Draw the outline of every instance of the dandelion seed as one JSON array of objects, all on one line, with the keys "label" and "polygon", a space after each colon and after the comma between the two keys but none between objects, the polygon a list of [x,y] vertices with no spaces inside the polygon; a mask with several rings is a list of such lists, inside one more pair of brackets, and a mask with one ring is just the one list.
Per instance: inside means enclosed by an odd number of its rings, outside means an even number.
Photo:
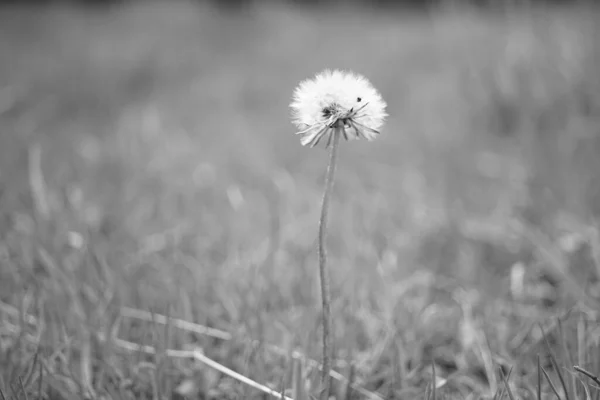
[{"label": "dandelion seed", "polygon": [[301,82],[295,91],[291,105],[293,122],[300,130],[296,133],[301,135],[301,145],[313,147],[317,145],[325,138],[329,147],[336,127],[341,128],[339,131],[346,140],[364,138],[370,141],[376,138],[387,114],[385,110],[386,104],[379,93],[365,77],[354,73],[337,70],[325,70],[314,78]]}]

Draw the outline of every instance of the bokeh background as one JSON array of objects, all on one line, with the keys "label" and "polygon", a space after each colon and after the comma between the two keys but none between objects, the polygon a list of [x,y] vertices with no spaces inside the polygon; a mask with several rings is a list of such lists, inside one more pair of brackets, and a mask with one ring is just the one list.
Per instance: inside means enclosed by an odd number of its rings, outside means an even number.
[{"label": "bokeh background", "polygon": [[[491,396],[503,385],[499,371],[512,371],[513,390],[523,398],[534,398],[536,355],[542,351],[541,324],[568,367],[577,363],[600,374],[597,322],[600,194],[600,13],[592,2],[469,1],[219,1],[208,2],[158,1],[70,1],[4,2],[0,8],[0,311],[4,326],[0,335],[0,390],[19,399],[18,377],[31,377],[27,390],[52,398],[79,398],[72,393],[124,398],[259,398],[258,392],[210,368],[169,357],[127,353],[106,338],[112,336],[162,349],[200,347],[210,358],[275,389],[289,388],[297,367],[286,352],[295,350],[313,359],[320,360],[320,307],[315,240],[327,151],[301,147],[287,109],[297,82],[327,68],[349,69],[366,75],[388,103],[389,119],[378,141],[343,143],[332,206],[330,245],[337,369],[381,398],[423,398],[431,382],[431,362],[435,364],[439,390],[452,398]],[[172,316],[229,332],[228,341],[122,315],[124,307]],[[558,329],[555,318],[570,310],[575,317],[565,320],[563,340],[552,340]],[[316,371],[306,366],[304,383],[314,392]],[[583,396],[583,385],[568,375],[574,391]],[[553,377],[553,365],[542,355],[542,363]],[[355,390],[349,398],[366,398]],[[273,355],[268,345],[284,351]]]}]

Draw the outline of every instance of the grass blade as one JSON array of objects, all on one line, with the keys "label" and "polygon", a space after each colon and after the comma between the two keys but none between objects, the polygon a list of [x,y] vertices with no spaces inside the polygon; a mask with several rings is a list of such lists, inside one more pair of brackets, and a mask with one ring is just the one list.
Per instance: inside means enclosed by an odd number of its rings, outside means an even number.
[{"label": "grass blade", "polygon": [[292,398],[299,400],[304,400],[308,399],[305,389],[306,385],[305,384],[304,363],[302,357],[297,356],[292,358]]},{"label": "grass blade", "polygon": [[351,363],[349,368],[349,372],[348,381],[346,385],[345,396],[345,400],[351,400],[353,391],[352,387],[354,382],[356,369],[355,368],[355,364]]},{"label": "grass blade", "polygon": [[551,388],[555,394],[558,399],[559,400],[561,400],[561,398],[555,386],[551,380],[548,374],[542,366],[541,370],[551,387]]},{"label": "grass blade", "polygon": [[435,363],[432,359],[431,366],[432,364],[432,390],[431,394],[432,396],[432,400],[436,400],[436,394],[437,396],[436,389],[436,384],[437,386],[436,380],[436,376]]},{"label": "grass blade", "polygon": [[23,383],[23,382],[22,378],[19,378],[19,382],[20,388],[25,398],[25,400],[29,400],[29,398],[27,392]]},{"label": "grass blade", "polygon": [[583,381],[584,380],[579,379],[582,385],[586,396],[585,399],[588,400],[592,400],[591,394],[589,390],[589,388],[587,382]]},{"label": "grass blade", "polygon": [[542,374],[539,354],[537,357],[537,378],[538,376],[537,384],[538,382],[537,389],[537,400],[541,400],[542,399],[541,395],[542,381]]},{"label": "grass blade", "polygon": [[512,366],[508,373],[508,375],[505,375],[502,370],[502,368],[500,368],[500,373],[502,378],[504,382],[505,387],[510,399],[511,400],[516,400],[510,388],[509,383],[509,379],[512,372]]},{"label": "grass blade", "polygon": [[[558,326],[558,330],[560,337],[560,341],[562,345],[563,357],[568,363],[568,365],[574,365],[573,357],[569,351],[567,341],[561,320],[558,317],[557,322]],[[568,396],[572,396],[573,398],[577,398],[575,391],[576,389],[576,383],[577,377],[573,374],[572,374],[569,386]]]},{"label": "grass blade", "polygon": [[588,371],[579,366],[573,366],[574,370],[584,375],[589,378],[593,381],[598,385],[600,386],[600,380],[599,378]]},{"label": "grass blade", "polygon": [[554,368],[559,378],[562,387],[564,391],[566,400],[570,400],[569,393],[564,377],[559,366],[547,339],[547,337],[544,331],[542,326],[540,324],[540,328],[542,331],[542,335],[550,358]]}]

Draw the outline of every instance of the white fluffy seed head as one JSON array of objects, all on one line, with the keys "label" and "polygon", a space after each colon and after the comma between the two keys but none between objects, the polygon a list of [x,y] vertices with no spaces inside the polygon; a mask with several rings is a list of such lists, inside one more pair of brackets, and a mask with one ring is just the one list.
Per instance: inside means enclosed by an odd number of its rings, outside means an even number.
[{"label": "white fluffy seed head", "polygon": [[302,81],[296,89],[291,105],[293,123],[301,130],[297,133],[302,135],[301,141],[302,145],[316,146],[323,137],[327,137],[328,143],[335,126],[343,128],[341,132],[346,139],[356,139],[363,137],[369,140],[373,140],[377,137],[387,115],[385,110],[386,104],[379,93],[366,78],[358,74],[336,70],[325,70],[312,79]]}]

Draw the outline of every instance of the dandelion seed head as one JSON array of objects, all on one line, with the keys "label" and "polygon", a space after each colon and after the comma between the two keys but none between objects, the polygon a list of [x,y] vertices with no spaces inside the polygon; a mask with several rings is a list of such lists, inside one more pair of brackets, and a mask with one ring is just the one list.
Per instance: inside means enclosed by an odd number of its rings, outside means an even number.
[{"label": "dandelion seed head", "polygon": [[385,110],[386,104],[379,93],[366,78],[358,74],[337,70],[325,70],[312,79],[303,80],[295,90],[291,106],[293,123],[298,127],[302,145],[316,146],[322,138],[327,138],[328,144],[335,126],[342,128],[341,132],[346,139],[357,139],[362,137],[370,141],[376,138],[387,114]]}]

